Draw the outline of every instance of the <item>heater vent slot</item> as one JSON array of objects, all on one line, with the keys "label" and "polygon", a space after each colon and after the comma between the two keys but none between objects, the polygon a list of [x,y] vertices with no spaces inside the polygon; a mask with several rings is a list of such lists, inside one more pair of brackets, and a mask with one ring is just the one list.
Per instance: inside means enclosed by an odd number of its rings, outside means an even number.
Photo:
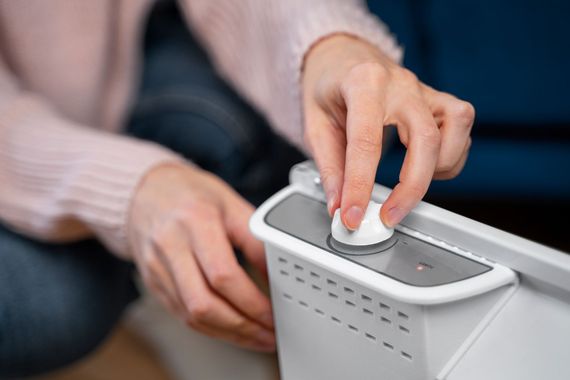
[{"label": "heater vent slot", "polygon": [[[412,320],[413,310],[402,309],[400,304],[375,294],[367,292],[356,284],[342,279],[307,262],[296,262],[295,258],[277,257],[275,262],[278,266],[275,270],[280,276],[283,298],[300,309],[309,311],[313,318],[323,318],[328,317],[331,325],[342,327],[344,331],[353,333],[370,343],[379,343],[379,347],[385,350],[385,355],[393,354],[409,363],[413,360],[413,352],[408,349],[414,346],[415,339],[420,339],[411,334],[410,324]],[[303,272],[307,272],[307,279],[301,276]],[[400,341],[405,343],[405,347],[400,347]]]},{"label": "heater vent slot", "polygon": [[369,333],[365,333],[365,337],[370,340],[374,342],[376,341],[376,337],[373,335]]},{"label": "heater vent slot", "polygon": [[398,317],[402,318],[403,319],[408,320],[409,318],[410,317],[406,314],[400,311],[398,311]]}]

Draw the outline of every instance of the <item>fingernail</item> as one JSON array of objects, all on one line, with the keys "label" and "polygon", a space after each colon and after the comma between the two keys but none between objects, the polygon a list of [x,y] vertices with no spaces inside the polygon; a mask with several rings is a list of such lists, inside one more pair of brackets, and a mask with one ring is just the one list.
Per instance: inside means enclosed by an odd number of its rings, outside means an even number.
[{"label": "fingernail", "polygon": [[364,213],[362,209],[357,206],[353,206],[348,209],[348,210],[345,215],[346,227],[351,230],[356,230],[359,226],[363,217]]},{"label": "fingernail", "polygon": [[327,199],[328,197],[327,208],[329,215],[333,216],[332,215],[335,210],[333,210],[333,208],[336,202],[337,198],[337,193],[336,191],[332,191],[328,194]]},{"label": "fingernail", "polygon": [[262,323],[263,323],[268,326],[273,326],[274,324],[274,322],[273,317],[271,312],[269,312],[264,314],[263,314],[261,318]]},{"label": "fingernail", "polygon": [[405,215],[404,211],[401,208],[397,207],[393,207],[388,210],[387,215],[388,221],[387,219],[386,223],[388,227],[393,227],[397,224],[401,222]]}]

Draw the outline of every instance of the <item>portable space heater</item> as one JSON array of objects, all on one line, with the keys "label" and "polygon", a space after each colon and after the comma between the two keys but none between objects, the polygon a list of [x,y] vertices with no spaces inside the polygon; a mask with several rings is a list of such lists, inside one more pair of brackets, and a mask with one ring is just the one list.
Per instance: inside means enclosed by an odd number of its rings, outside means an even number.
[{"label": "portable space heater", "polygon": [[[339,244],[331,235],[331,225],[317,171],[311,161],[295,166],[291,172],[291,184],[263,204],[252,217],[250,225],[254,234],[265,242],[282,380],[386,379],[391,380],[462,379],[570,379],[570,323],[570,257],[562,253],[481,224],[425,203],[421,204],[399,225],[391,238],[381,243],[364,247]],[[376,184],[372,198],[380,202],[387,197],[389,190]]]}]

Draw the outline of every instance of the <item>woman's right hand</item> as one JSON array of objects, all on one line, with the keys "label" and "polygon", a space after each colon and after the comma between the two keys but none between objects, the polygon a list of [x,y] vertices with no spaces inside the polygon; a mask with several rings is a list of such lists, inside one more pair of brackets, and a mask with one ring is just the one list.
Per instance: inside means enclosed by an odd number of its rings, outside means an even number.
[{"label": "woman's right hand", "polygon": [[132,204],[127,231],[133,259],[137,266],[147,287],[174,313],[195,329],[209,336],[220,338],[241,346],[260,351],[275,351],[275,344],[271,306],[269,300],[258,288],[238,263],[232,246],[239,248],[251,264],[262,272],[266,272],[263,245],[249,233],[248,222],[254,208],[221,180],[213,175],[190,165],[158,166],[147,174],[136,193]]}]

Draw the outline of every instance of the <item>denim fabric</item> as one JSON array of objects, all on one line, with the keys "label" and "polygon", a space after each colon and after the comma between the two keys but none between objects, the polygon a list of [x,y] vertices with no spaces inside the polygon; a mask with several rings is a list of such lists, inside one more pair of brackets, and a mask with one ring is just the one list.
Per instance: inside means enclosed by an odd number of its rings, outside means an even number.
[{"label": "denim fabric", "polygon": [[40,373],[63,366],[87,354],[103,340],[119,318],[124,307],[136,297],[136,291],[131,279],[132,266],[113,257],[94,239],[71,244],[46,244],[27,239],[0,226],[0,378],[19,377]]},{"label": "denim fabric", "polygon": [[[262,118],[249,107],[216,75],[204,53],[190,36],[172,3],[162,2],[157,4],[150,17],[145,42],[145,61],[140,91],[125,133],[162,144],[180,153],[202,167],[220,176],[251,202],[257,205],[286,184],[289,166],[304,159],[301,154],[271,132]],[[132,281],[132,266],[113,257],[98,242],[91,240],[72,244],[54,245],[37,242],[8,231],[0,226],[0,378],[25,376],[40,373],[63,366],[83,356],[95,348],[115,325],[126,305],[137,296]]]}]

